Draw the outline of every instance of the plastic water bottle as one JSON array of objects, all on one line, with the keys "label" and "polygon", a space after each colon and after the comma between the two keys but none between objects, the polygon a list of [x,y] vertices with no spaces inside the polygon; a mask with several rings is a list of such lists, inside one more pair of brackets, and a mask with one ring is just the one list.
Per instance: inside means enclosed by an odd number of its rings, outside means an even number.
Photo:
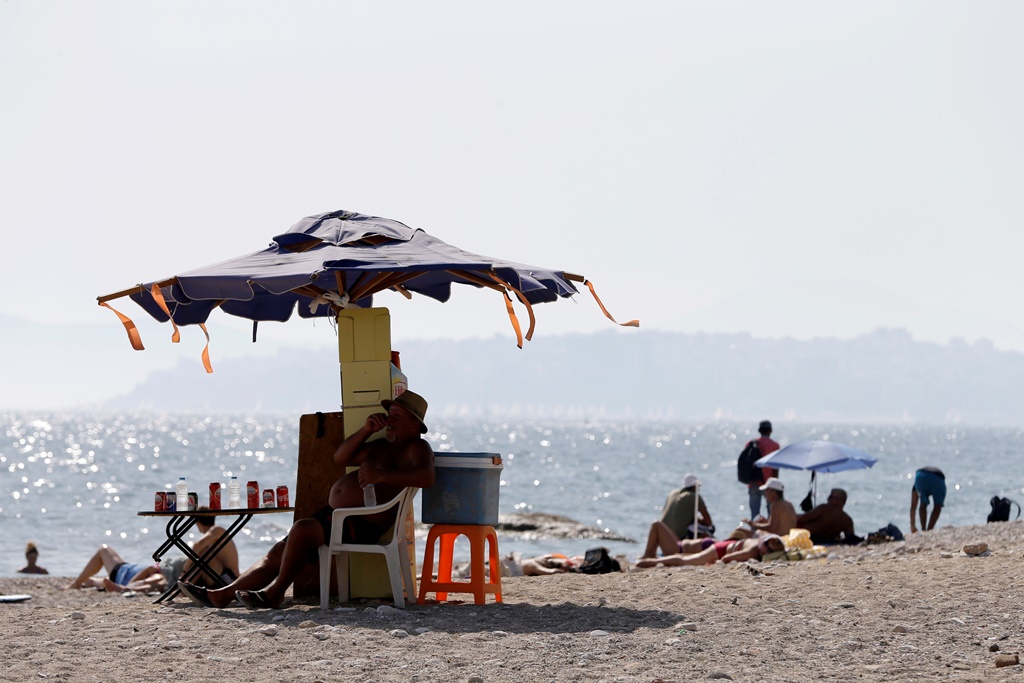
[{"label": "plastic water bottle", "polygon": [[177,509],[179,511],[187,511],[189,498],[188,491],[188,486],[185,477],[180,477],[176,484],[175,491],[176,489]]},{"label": "plastic water bottle", "polygon": [[365,507],[372,507],[377,505],[375,493],[375,488],[373,484],[368,484],[362,487]]},{"label": "plastic water bottle", "polygon": [[228,484],[228,509],[237,509],[241,507],[240,500],[240,485],[237,476],[232,476]]}]

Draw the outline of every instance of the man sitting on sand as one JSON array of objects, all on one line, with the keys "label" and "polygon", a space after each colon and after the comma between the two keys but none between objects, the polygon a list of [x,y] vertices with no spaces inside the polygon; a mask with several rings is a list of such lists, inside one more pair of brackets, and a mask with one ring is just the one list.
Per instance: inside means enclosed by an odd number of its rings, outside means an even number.
[{"label": "man sitting on sand", "polygon": [[760,488],[764,495],[769,508],[769,517],[766,521],[762,517],[756,520],[744,519],[743,522],[750,526],[754,533],[760,532],[785,536],[796,526],[797,514],[792,503],[784,499],[784,484],[777,477],[770,477]]},{"label": "man sitting on sand", "polygon": [[656,557],[659,547],[665,554],[674,554],[679,552],[681,539],[693,536],[692,524],[698,524],[707,529],[710,534],[714,532],[713,522],[703,499],[699,494],[700,480],[693,474],[688,472],[683,479],[682,488],[671,491],[666,501],[661,519],[651,524],[647,542],[642,558]]},{"label": "man sitting on sand", "polygon": [[713,534],[713,522],[704,500],[699,494],[699,488],[700,482],[694,474],[688,473],[684,476],[681,488],[671,491],[666,500],[660,522],[666,526],[680,539],[692,535],[691,525],[696,522],[703,526],[710,528]]},{"label": "man sitting on sand", "polygon": [[[93,587],[114,592],[134,591],[139,592],[161,592],[178,579],[180,575],[192,567],[192,561],[183,557],[165,561],[161,563],[133,564],[125,562],[116,550],[104,543],[96,552],[76,579],[66,589],[78,589],[84,587]],[[196,525],[202,535],[192,545],[193,550],[200,556],[216,542],[226,531],[216,524],[216,516],[196,514]],[[233,580],[238,574],[238,551],[232,540],[209,561],[210,567],[226,581]],[[95,576],[102,568],[107,572],[107,576]],[[210,580],[201,573],[202,580]]]},{"label": "man sitting on sand", "polygon": [[811,511],[797,516],[795,527],[805,529],[810,533],[811,539],[815,544],[833,544],[843,542],[850,544],[856,543],[862,540],[855,535],[853,520],[843,509],[847,499],[846,491],[835,487],[830,493],[826,502],[815,507]]},{"label": "man sitting on sand", "polygon": [[669,566],[689,566],[714,564],[718,561],[725,563],[746,561],[750,559],[760,559],[767,554],[784,550],[783,540],[775,535],[735,540],[716,541],[710,538],[685,540],[680,542],[680,552],[658,558],[640,558],[635,565],[639,568],[653,567],[658,565]]},{"label": "man sitting on sand", "polygon": [[[319,547],[329,541],[334,508],[364,507],[362,486],[374,484],[378,504],[390,501],[407,487],[427,488],[433,485],[435,476],[433,450],[421,436],[428,430],[424,423],[427,402],[415,392],[405,391],[392,401],[387,399],[380,404],[388,413],[375,413],[368,416],[363,427],[343,441],[333,456],[334,463],[341,468],[358,465],[358,470],[343,476],[334,483],[328,497],[329,505],[316,513],[313,518],[301,519],[293,524],[287,536],[272,547],[268,554],[226,587],[212,590],[186,582],[178,582],[179,587],[197,606],[224,607],[236,599],[249,608],[279,607],[284,601],[286,591],[307,564],[319,562]],[[377,541],[395,522],[395,509],[378,515],[359,518],[360,526],[351,530],[346,526],[345,534],[370,542]],[[370,437],[384,429],[384,439],[369,441]]]}]

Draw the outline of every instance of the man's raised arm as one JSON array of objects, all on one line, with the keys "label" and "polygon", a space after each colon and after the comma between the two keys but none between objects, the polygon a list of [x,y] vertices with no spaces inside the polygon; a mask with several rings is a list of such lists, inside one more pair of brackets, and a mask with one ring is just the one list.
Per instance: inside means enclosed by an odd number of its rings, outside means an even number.
[{"label": "man's raised arm", "polygon": [[373,435],[385,427],[387,416],[383,413],[375,413],[368,416],[363,426],[359,430],[348,437],[341,443],[333,456],[334,463],[339,466],[361,465],[368,452],[366,445],[367,440]]}]

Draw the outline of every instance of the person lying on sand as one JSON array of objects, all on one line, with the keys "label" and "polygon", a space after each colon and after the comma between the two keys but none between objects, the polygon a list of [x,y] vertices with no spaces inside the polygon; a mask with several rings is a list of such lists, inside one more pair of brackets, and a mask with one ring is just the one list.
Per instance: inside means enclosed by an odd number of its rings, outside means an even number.
[{"label": "person lying on sand", "polygon": [[[167,559],[161,563],[137,564],[127,563],[114,548],[104,544],[96,552],[83,569],[79,576],[65,588],[72,589],[92,587],[114,592],[162,592],[192,566],[192,561],[185,558]],[[226,581],[232,581],[238,574],[238,552],[232,540],[209,561],[210,567]],[[198,514],[196,518],[196,526],[202,534],[191,546],[200,556],[226,531],[216,524],[216,516]],[[107,576],[96,576],[101,570],[106,570]],[[203,575],[196,580],[207,580]]]},{"label": "person lying on sand", "polygon": [[681,542],[681,552],[656,558],[640,558],[635,565],[639,568],[659,566],[690,566],[715,564],[718,560],[724,563],[735,562],[743,562],[750,559],[760,559],[767,554],[784,550],[784,545],[780,537],[773,535],[738,540],[690,539]]},{"label": "person lying on sand", "polygon": [[26,547],[25,554],[27,565],[17,571],[20,573],[27,574],[48,574],[47,570],[37,564],[39,553],[37,546],[31,540]]}]

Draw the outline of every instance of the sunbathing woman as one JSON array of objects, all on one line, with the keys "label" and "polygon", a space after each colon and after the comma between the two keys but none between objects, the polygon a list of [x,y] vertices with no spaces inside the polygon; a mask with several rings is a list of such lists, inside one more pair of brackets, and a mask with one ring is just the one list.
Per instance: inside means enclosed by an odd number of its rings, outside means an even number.
[{"label": "sunbathing woman", "polygon": [[667,566],[710,565],[720,560],[724,563],[745,561],[751,559],[760,559],[767,554],[784,550],[784,544],[778,535],[766,535],[766,536],[737,540],[716,541],[712,539],[696,539],[679,542],[681,552],[656,558],[640,558],[635,565],[639,568],[652,567],[659,565]]}]

